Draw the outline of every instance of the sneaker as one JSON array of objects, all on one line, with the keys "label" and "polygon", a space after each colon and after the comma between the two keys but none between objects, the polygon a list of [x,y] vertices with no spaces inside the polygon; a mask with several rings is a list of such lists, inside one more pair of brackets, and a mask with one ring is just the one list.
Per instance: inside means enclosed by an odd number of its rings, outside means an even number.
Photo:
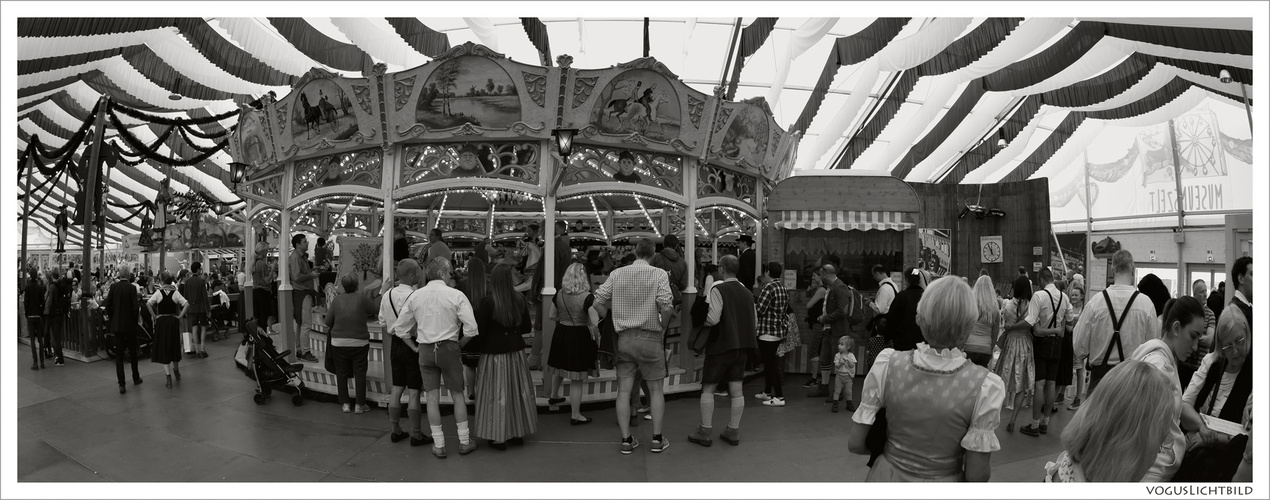
[{"label": "sneaker", "polygon": [[637,413],[643,414],[645,413],[649,413],[651,409],[650,408],[649,406],[643,406],[637,409]]},{"label": "sneaker", "polygon": [[1038,426],[1034,426],[1030,424],[1019,429],[1020,433],[1027,435],[1036,437],[1040,435],[1040,431]]},{"label": "sneaker", "polygon": [[695,443],[705,447],[710,447],[712,444],[712,440],[710,436],[710,431],[698,425],[698,429],[688,436],[688,440],[693,443]]},{"label": "sneaker", "polygon": [[649,413],[643,415],[643,419],[646,420],[650,421],[653,420],[651,413]]},{"label": "sneaker", "polygon": [[342,403],[342,412],[345,413],[350,413],[352,410],[352,405],[348,403],[344,403],[343,405]]},{"label": "sneaker", "polygon": [[776,397],[777,398],[772,398],[764,401],[762,404],[767,405],[765,406],[781,407],[785,406],[785,402],[784,398]]},{"label": "sneaker", "polygon": [[205,351],[203,351],[199,353],[199,357],[202,358],[208,358],[209,356],[207,352]]},{"label": "sneaker", "polygon": [[630,442],[623,440],[621,444],[620,452],[625,455],[630,455],[639,445],[638,439],[631,435]]},{"label": "sneaker", "polygon": [[1068,409],[1074,411],[1079,409],[1081,405],[1081,399],[1077,397],[1078,398],[1074,398],[1073,402],[1068,406]]},{"label": "sneaker", "polygon": [[659,453],[666,450],[670,445],[670,441],[663,436],[655,436],[650,443],[650,451],[655,453]]},{"label": "sneaker", "polygon": [[431,449],[433,455],[440,459],[444,459],[448,456],[444,447],[438,447],[434,445]]},{"label": "sneaker", "polygon": [[54,363],[55,366],[64,366],[65,364],[64,360],[59,360]]},{"label": "sneaker", "polygon": [[1048,428],[1048,422],[1042,422],[1039,427],[1039,430],[1040,434],[1047,434]]},{"label": "sneaker", "polygon": [[837,401],[833,401],[831,409],[831,412],[835,413],[839,412],[839,404]]},{"label": "sneaker", "polygon": [[363,404],[359,405],[356,405],[354,412],[357,414],[362,414],[368,412],[370,409],[369,405]]},{"label": "sneaker", "polygon": [[740,444],[739,437],[739,430],[729,427],[728,427],[721,433],[720,438],[731,445],[736,446]]},{"label": "sneaker", "polygon": [[409,437],[409,434],[403,431],[399,432],[394,432],[390,434],[390,440],[393,444],[401,441]]},{"label": "sneaker", "polygon": [[410,446],[415,447],[421,446],[425,444],[429,444],[434,443],[433,438],[429,435],[423,434],[417,438],[411,435],[410,442]]},{"label": "sneaker", "polygon": [[477,444],[475,439],[471,439],[466,443],[460,443],[459,448],[459,455],[466,455],[476,450]]},{"label": "sneaker", "polygon": [[759,400],[764,402],[768,401],[772,399],[773,398],[766,393],[760,393],[755,395],[755,398]]},{"label": "sneaker", "polygon": [[301,361],[313,363],[318,362],[318,360],[314,354],[310,351],[296,357]]},{"label": "sneaker", "polygon": [[808,389],[814,388],[820,384],[818,378],[813,377],[801,387]]}]

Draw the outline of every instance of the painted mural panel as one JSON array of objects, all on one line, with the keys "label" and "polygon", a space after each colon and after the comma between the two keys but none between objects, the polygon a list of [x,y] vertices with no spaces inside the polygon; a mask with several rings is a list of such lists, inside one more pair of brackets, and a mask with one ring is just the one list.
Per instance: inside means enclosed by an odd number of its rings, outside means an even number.
[{"label": "painted mural panel", "polygon": [[349,140],[359,131],[358,119],[354,114],[354,104],[343,90],[334,80],[327,78],[319,78],[309,82],[296,92],[299,97],[291,102],[295,104],[291,111],[291,117],[288,124],[291,130],[290,135],[295,146],[303,150],[315,146],[323,140]]},{"label": "painted mural panel", "polygon": [[719,151],[723,158],[739,162],[743,160],[747,164],[754,166],[761,166],[767,155],[769,132],[769,117],[758,106],[747,104],[736,107],[733,113],[734,117],[725,134]]},{"label": "painted mural panel", "polygon": [[683,194],[681,159],[677,156],[654,153],[593,147],[582,147],[570,156],[570,167],[564,175],[563,184],[570,185],[591,182],[622,182],[640,184],[673,192],[679,194]]},{"label": "painted mural panel", "polygon": [[702,199],[710,197],[723,197],[735,199],[752,206],[755,204],[754,195],[757,184],[757,177],[718,166],[703,166],[698,173],[698,197]]},{"label": "painted mural panel", "polygon": [[415,114],[416,122],[433,129],[449,129],[467,124],[492,129],[508,129],[521,120],[521,103],[517,86],[507,72],[495,62],[487,58],[474,56],[463,56],[446,61],[433,71],[419,91]]},{"label": "painted mural panel", "polygon": [[671,81],[663,74],[647,69],[634,69],[620,74],[602,90],[589,122],[604,133],[625,135],[635,132],[651,139],[666,141],[679,137],[681,114],[680,100]]},{"label": "painted mural panel", "polygon": [[383,164],[382,166],[383,153],[378,147],[364,150],[329,155],[297,162],[293,190],[293,195],[297,196],[319,188],[346,185],[358,185],[378,189],[382,187]]},{"label": "painted mural panel", "polygon": [[401,186],[407,186],[422,182],[448,178],[477,177],[499,178],[537,184],[539,172],[539,159],[538,144],[524,142],[520,143],[464,143],[413,145],[405,148],[404,153],[406,161],[402,169]]},{"label": "painted mural panel", "polygon": [[274,155],[273,142],[264,122],[264,116],[262,112],[257,110],[245,110],[241,115],[237,132],[237,153],[234,160],[249,164],[254,168],[260,168],[270,161]]}]

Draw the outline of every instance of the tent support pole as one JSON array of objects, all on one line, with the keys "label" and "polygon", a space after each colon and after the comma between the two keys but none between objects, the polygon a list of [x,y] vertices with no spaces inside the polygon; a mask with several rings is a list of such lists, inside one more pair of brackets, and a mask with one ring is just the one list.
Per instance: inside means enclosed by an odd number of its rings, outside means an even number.
[{"label": "tent support pole", "polygon": [[1170,137],[1171,150],[1174,166],[1178,223],[1175,232],[1175,239],[1177,246],[1177,278],[1174,296],[1181,296],[1186,280],[1186,268],[1183,257],[1183,252],[1185,244],[1185,226],[1184,222],[1185,210],[1183,206],[1184,196],[1181,180],[1181,170],[1176,137],[1173,120],[1169,120],[1168,124]]}]

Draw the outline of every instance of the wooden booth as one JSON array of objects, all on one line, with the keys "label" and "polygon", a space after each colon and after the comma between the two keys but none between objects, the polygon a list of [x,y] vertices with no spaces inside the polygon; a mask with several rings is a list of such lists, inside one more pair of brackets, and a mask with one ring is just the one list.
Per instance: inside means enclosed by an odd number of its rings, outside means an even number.
[{"label": "wooden booth", "polygon": [[[359,78],[345,78],[314,68],[283,98],[263,98],[259,109],[245,106],[229,146],[235,160],[251,165],[240,194],[249,201],[248,258],[254,258],[254,243],[265,233],[277,234],[279,262],[287,262],[290,235],[303,231],[335,240],[340,273],[357,272],[364,292],[376,298],[393,282],[392,248],[398,227],[419,247],[432,228],[439,228],[456,255],[455,268],[463,268],[472,249],[486,239],[514,252],[531,224],[538,225],[545,279],[540,317],[547,318],[555,288],[555,222],[566,221],[570,246],[583,257],[593,250],[620,252],[635,238],[676,235],[688,250],[759,227],[765,195],[791,169],[798,136],[780,129],[762,98],[734,103],[694,90],[652,57],[598,69],[571,69],[571,57],[563,54],[552,67],[515,62],[483,46],[469,43],[453,48],[421,66],[390,74],[381,63]],[[671,331],[668,393],[698,390],[699,369],[678,328],[689,320],[685,315]],[[386,403],[391,383],[383,327],[370,322],[372,342],[368,392],[372,401]],[[586,382],[585,401],[612,400],[616,395],[615,373],[606,369]],[[334,394],[334,377],[318,363],[305,363],[303,378],[310,389]],[[529,351],[545,366],[555,325],[547,321],[527,342],[540,344]],[[283,273],[278,302],[281,317],[290,318],[292,284]],[[321,358],[328,338],[321,332],[311,335],[310,348]],[[541,406],[546,404],[547,388],[540,370],[533,371]],[[293,323],[282,321],[283,345],[293,346]],[[689,305],[697,292],[694,282],[683,293]],[[696,275],[696,259],[688,258],[690,276]]]},{"label": "wooden booth", "polygon": [[[791,304],[799,318],[805,345],[811,334],[806,319],[807,298],[805,293],[818,263],[827,255],[836,255],[843,263],[838,276],[870,298],[879,287],[871,276],[872,265],[881,264],[891,273],[898,273],[918,260],[921,203],[914,189],[902,180],[883,173],[844,170],[835,171],[798,172],[780,182],[768,198],[766,207],[769,224],[763,231],[769,244],[763,247],[763,260],[782,262],[787,272],[795,271],[798,290],[791,290]],[[808,365],[807,345],[786,356],[786,373],[813,373],[816,368]],[[865,337],[859,336],[856,344],[863,349]],[[868,368],[859,362],[861,373]]]}]

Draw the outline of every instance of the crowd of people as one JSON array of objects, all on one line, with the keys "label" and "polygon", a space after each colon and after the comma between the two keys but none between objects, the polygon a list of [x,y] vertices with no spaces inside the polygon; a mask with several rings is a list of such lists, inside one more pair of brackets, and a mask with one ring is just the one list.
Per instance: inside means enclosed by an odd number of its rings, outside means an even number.
[{"label": "crowd of people", "polygon": [[[339,275],[324,317],[330,336],[325,368],[336,375],[343,412],[365,413],[369,338],[366,318],[377,318],[388,334],[392,389],[388,410],[392,441],[431,446],[434,456],[446,458],[447,446],[440,410],[443,389],[450,393],[461,456],[475,451],[480,438],[499,451],[521,443],[539,427],[531,369],[543,368],[552,407],[568,401],[572,426],[594,421],[581,412],[583,383],[601,368],[614,368],[619,385],[615,408],[620,453],[630,455],[642,444],[631,428],[651,419],[650,452],[663,453],[674,441],[663,434],[665,409],[662,380],[668,376],[666,333],[677,314],[691,314],[690,346],[703,359],[699,423],[686,441],[709,447],[715,436],[732,446],[740,445],[745,375],[758,365],[764,370],[763,391],[754,397],[764,406],[785,407],[784,360],[804,338],[790,299],[793,292],[807,295],[808,361],[817,370],[803,387],[851,415],[849,451],[870,456],[869,481],[986,481],[1004,410],[1010,412],[1003,431],[1014,432],[1020,411],[1031,408],[1018,432],[1031,437],[1049,433],[1051,417],[1065,407],[1074,413],[1062,431],[1063,452],[1045,467],[1045,481],[1226,481],[1250,478],[1252,258],[1238,258],[1229,273],[1234,297],[1225,302],[1201,280],[1191,284],[1192,294],[1174,298],[1156,275],[1137,280],[1132,253],[1122,249],[1111,258],[1112,283],[1093,295],[1081,275],[1059,276],[1046,267],[1032,280],[1022,268],[1007,297],[997,297],[992,277],[933,276],[919,267],[904,270],[899,285],[880,264],[868,270],[879,287],[869,299],[847,280],[840,259],[829,254],[819,261],[807,291],[786,289],[780,262],[768,263],[754,276],[752,240],[745,238],[741,253],[700,265],[692,277],[677,239],[667,237],[661,250],[648,238],[635,242],[632,255],[600,270],[602,257],[572,254],[565,227],[557,227],[556,256],[543,256],[535,229],[515,250],[484,245],[456,273],[451,251],[436,234],[433,243],[412,254],[398,252],[391,285],[376,303],[355,274]],[[125,392],[124,351],[131,351],[133,384],[142,383],[137,371],[135,326],[150,321],[154,335],[152,362],[163,364],[169,388],[180,375],[182,320],[196,333],[184,356],[205,356],[202,329],[221,283],[194,264],[179,276],[161,272],[158,287],[122,268],[97,301],[119,348],[117,371],[121,392]],[[71,302],[73,279],[53,268],[44,279],[33,271],[26,283],[26,312],[33,334],[33,369],[43,368],[45,345],[60,365],[60,325]],[[305,341],[317,277],[332,266],[308,260],[306,237],[297,234],[290,263],[302,361],[316,361]],[[258,300],[270,300],[277,271],[261,258],[252,270]],[[530,312],[548,300],[547,316],[557,327],[544,361],[540,316]],[[555,258],[555,294],[541,295],[545,258]],[[717,397],[726,397],[729,418],[721,432],[711,428]],[[853,386],[858,364],[866,374],[856,402]],[[690,284],[699,290],[695,303],[682,303]],[[276,316],[271,307],[258,302],[258,317]],[[402,427],[403,397],[409,430]],[[568,398],[559,396],[567,379]]]}]

